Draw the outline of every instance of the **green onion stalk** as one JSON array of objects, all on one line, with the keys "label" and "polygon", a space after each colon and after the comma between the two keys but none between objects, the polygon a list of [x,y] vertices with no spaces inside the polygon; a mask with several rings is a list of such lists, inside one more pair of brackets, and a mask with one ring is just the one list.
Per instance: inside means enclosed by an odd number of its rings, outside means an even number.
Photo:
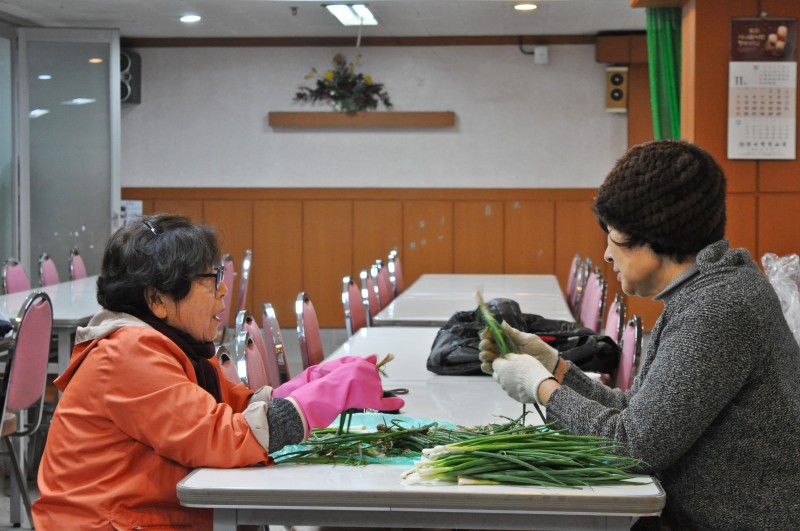
[{"label": "green onion stalk", "polygon": [[[493,338],[500,351],[501,355],[518,352],[518,347],[513,339],[501,325],[487,307],[480,292],[475,293],[482,319]],[[546,423],[545,418],[537,403],[533,403],[542,423]],[[523,403],[523,418],[526,413],[526,405]]]}]

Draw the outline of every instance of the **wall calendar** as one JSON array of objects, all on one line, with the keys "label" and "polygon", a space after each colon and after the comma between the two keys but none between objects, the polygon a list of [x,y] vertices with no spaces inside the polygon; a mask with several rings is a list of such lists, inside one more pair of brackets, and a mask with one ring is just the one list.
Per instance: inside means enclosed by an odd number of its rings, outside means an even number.
[{"label": "wall calendar", "polygon": [[727,155],[729,159],[796,159],[797,46],[797,19],[775,18],[759,18],[754,19],[732,19],[729,73],[728,124],[728,138]]}]

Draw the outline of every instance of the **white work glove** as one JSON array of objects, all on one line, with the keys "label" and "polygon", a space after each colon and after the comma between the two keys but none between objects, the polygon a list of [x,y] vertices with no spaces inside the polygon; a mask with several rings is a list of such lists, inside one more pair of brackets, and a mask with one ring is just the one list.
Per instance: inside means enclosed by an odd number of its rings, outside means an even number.
[{"label": "white work glove", "polygon": [[[538,360],[551,373],[555,370],[559,357],[558,351],[543,341],[535,334],[522,332],[510,326],[507,322],[503,321],[501,325],[508,335],[513,339],[517,346],[516,353],[532,356]],[[482,363],[481,367],[482,371],[488,374],[492,374],[492,362],[502,355],[488,328],[480,333],[481,340],[479,344],[479,358]]]},{"label": "white work glove", "polygon": [[538,397],[538,388],[543,381],[555,377],[537,359],[529,355],[509,354],[493,360],[493,378],[500,383],[503,390],[512,398],[521,403],[536,403],[543,406]]}]

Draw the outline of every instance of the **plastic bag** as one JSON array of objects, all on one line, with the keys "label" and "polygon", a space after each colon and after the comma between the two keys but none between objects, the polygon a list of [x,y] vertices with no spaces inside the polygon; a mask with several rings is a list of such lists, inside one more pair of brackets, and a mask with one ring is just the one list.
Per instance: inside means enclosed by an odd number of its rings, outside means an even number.
[{"label": "plastic bag", "polygon": [[769,280],[779,297],[784,315],[796,340],[800,343],[800,258],[796,253],[780,257],[772,253],[767,253],[762,256],[762,265]]}]

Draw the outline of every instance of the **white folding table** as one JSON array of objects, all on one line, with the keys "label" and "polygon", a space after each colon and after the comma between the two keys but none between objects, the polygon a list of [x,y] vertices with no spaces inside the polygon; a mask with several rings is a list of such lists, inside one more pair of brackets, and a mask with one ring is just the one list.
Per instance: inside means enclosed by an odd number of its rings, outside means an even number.
[{"label": "white folding table", "polygon": [[[345,466],[280,464],[276,466],[226,470],[203,468],[193,471],[176,486],[179,499],[184,506],[214,509],[214,530],[233,531],[239,524],[318,525],[357,527],[415,527],[473,529],[628,529],[640,517],[660,514],[666,496],[658,482],[648,476],[638,476],[636,485],[568,489],[503,485],[485,486],[428,486],[403,484],[402,473],[409,467],[400,465]],[[424,364],[438,329],[429,327],[374,327],[360,330],[324,361],[347,355],[377,355],[379,360],[391,352],[395,358],[384,366],[383,389],[404,389],[402,415],[472,426],[519,417],[523,406],[513,400],[488,376],[441,376],[428,372]],[[536,413],[529,410],[528,423],[540,424]]]},{"label": "white folding table", "polygon": [[94,275],[83,279],[64,282],[52,285],[0,296],[0,311],[13,318],[19,311],[28,295],[35,291],[45,291],[51,299],[53,311],[53,330],[58,339],[58,361],[57,366],[50,368],[51,372],[62,373],[68,365],[71,353],[72,337],[78,326],[86,325],[93,315],[102,309],[96,298],[96,284],[98,276]]},{"label": "white folding table", "polygon": [[487,301],[496,298],[514,299],[519,304],[522,312],[559,320],[574,320],[555,275],[480,275],[432,274],[422,276],[416,282],[373,317],[372,322],[374,326],[443,326],[455,312],[474,310],[477,306],[475,292],[481,292],[483,299]]}]

